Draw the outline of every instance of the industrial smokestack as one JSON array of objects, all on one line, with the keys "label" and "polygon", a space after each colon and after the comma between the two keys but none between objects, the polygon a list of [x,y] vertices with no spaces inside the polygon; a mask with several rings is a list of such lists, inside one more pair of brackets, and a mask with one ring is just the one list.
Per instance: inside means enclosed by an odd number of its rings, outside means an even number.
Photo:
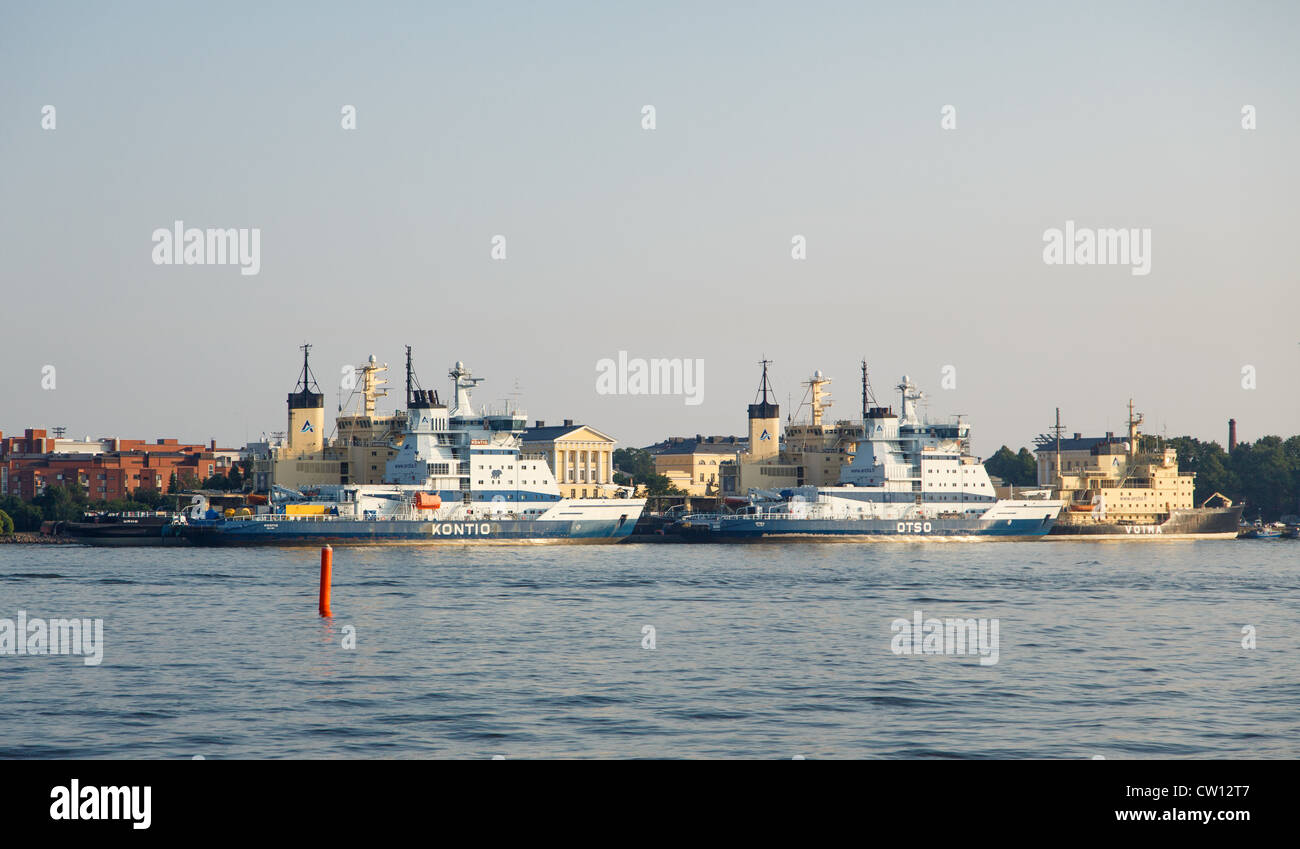
[{"label": "industrial smokestack", "polygon": [[1229,453],[1237,446],[1236,420],[1234,418],[1229,420]]}]

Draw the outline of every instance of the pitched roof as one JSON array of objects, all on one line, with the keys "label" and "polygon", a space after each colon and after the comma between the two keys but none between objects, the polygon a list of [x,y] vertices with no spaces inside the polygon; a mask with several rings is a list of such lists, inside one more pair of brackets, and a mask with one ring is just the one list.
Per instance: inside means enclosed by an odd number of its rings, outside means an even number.
[{"label": "pitched roof", "polygon": [[653,453],[657,456],[672,455],[707,454],[734,454],[745,449],[746,445],[742,442],[724,443],[715,443],[690,441],[679,444],[675,444]]},{"label": "pitched roof", "polygon": [[549,442],[554,441],[579,430],[585,429],[611,442],[616,442],[613,438],[594,428],[583,424],[525,428],[521,436],[522,442]]},{"label": "pitched roof", "polygon": [[694,438],[686,437],[670,437],[652,445],[646,446],[642,449],[653,456],[665,454],[702,453],[730,453],[747,448],[748,438],[741,436],[705,436],[697,434]]},{"label": "pitched roof", "polygon": [[[1100,445],[1110,443],[1122,443],[1124,440],[1113,437],[1083,437],[1079,438],[1061,438],[1059,448],[1063,451],[1088,451]],[[1054,452],[1056,448],[1056,438],[1048,435],[1042,435],[1035,439],[1035,453],[1040,453],[1048,451]]]}]

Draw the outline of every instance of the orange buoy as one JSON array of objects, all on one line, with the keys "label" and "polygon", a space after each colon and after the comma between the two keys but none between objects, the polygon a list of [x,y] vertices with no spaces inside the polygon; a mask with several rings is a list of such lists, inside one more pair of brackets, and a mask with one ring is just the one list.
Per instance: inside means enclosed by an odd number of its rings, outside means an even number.
[{"label": "orange buoy", "polygon": [[332,574],[332,546],[326,545],[321,550],[320,582],[319,597],[319,612],[322,617],[332,617],[330,606],[330,601]]}]

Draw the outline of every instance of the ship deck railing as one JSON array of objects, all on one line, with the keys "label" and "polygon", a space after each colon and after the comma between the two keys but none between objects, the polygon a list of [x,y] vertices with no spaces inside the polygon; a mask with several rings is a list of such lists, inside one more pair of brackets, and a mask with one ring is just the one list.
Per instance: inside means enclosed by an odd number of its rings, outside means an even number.
[{"label": "ship deck railing", "polygon": [[983,512],[978,510],[962,511],[919,512],[914,515],[898,517],[877,515],[865,513],[828,513],[813,510],[805,512],[794,513],[779,511],[767,511],[759,513],[695,513],[682,515],[678,521],[707,521],[786,520],[864,520],[909,521],[943,519],[961,519],[976,518]]},{"label": "ship deck railing", "polygon": [[695,520],[715,521],[716,520],[727,521],[761,519],[795,519],[828,518],[824,516],[810,515],[806,513],[797,514],[780,511],[768,511],[760,513],[698,513],[686,514],[680,517],[680,521]]},{"label": "ship deck railing", "polygon": [[537,514],[516,513],[478,514],[450,517],[437,517],[428,515],[426,511],[372,517],[348,515],[304,515],[300,516],[272,514],[246,516],[216,517],[216,519],[227,521],[276,522],[288,522],[371,521],[423,520],[433,522],[477,522],[482,520],[503,519],[525,519],[536,518]]},{"label": "ship deck railing", "polygon": [[[365,517],[334,515],[297,515],[263,514],[263,515],[219,517],[215,517],[227,521],[249,521],[253,522],[312,521],[360,520]],[[379,520],[383,520],[396,517],[375,517]]]}]

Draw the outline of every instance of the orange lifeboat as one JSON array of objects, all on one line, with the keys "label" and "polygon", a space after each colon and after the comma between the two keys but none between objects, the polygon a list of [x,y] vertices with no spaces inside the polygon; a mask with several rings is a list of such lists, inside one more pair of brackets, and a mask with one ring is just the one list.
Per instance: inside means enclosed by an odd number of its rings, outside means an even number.
[{"label": "orange lifeboat", "polygon": [[435,510],[441,507],[442,503],[439,495],[435,493],[425,493],[421,492],[415,494],[415,508],[423,510]]}]

